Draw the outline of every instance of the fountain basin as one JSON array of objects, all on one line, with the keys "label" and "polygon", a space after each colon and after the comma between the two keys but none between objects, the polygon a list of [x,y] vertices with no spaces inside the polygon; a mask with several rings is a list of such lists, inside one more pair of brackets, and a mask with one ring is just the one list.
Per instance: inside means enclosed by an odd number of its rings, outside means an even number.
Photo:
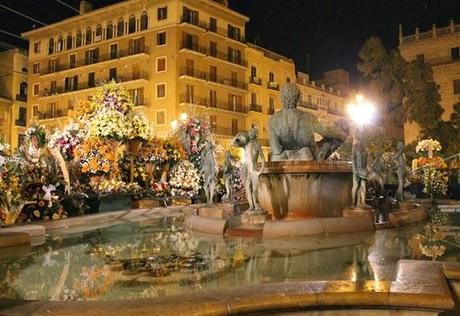
[{"label": "fountain basin", "polygon": [[323,217],[342,217],[343,209],[351,205],[352,172],[351,163],[327,161],[318,162],[314,161],[277,161],[268,163],[259,178],[258,198],[261,207],[272,215],[272,219],[293,219]]}]

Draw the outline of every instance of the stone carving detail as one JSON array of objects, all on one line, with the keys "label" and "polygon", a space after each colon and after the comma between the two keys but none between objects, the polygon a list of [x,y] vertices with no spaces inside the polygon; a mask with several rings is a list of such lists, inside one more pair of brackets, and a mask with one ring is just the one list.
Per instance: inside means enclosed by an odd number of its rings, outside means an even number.
[{"label": "stone carving detail", "polygon": [[353,184],[352,191],[352,203],[354,207],[361,208],[366,208],[368,207],[365,202],[366,192],[366,184],[368,179],[368,175],[367,164],[368,154],[364,147],[363,143],[359,139],[355,138],[353,139],[352,156]]},{"label": "stone carving detail", "polygon": [[225,157],[225,159],[223,167],[223,176],[225,185],[226,193],[224,197],[224,200],[231,202],[233,201],[233,183],[234,179],[233,178],[234,167],[232,163],[232,155],[230,152],[226,152]]},{"label": "stone carving detail", "polygon": [[[248,133],[238,133],[232,141],[233,146],[244,148],[244,157],[242,167],[242,176],[249,206],[249,211],[260,211],[261,209],[258,202],[258,191],[259,177],[265,166],[265,161],[261,145],[257,142],[257,128],[253,127]],[[260,170],[257,169],[257,164],[260,157],[260,159],[262,164]]]},{"label": "stone carving detail", "polygon": [[[342,142],[341,131],[338,129],[334,132],[325,128],[313,114],[299,110],[297,106],[300,96],[300,90],[294,83],[288,83],[281,89],[281,100],[284,108],[270,117],[269,125],[271,156],[272,161],[293,160],[324,160],[338,148]],[[324,137],[320,144],[315,142],[315,133],[319,134]]]}]

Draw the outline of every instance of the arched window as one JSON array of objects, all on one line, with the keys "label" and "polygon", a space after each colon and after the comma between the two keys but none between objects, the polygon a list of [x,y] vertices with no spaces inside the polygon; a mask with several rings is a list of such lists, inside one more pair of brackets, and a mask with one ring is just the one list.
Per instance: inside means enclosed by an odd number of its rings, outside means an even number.
[{"label": "arched window", "polygon": [[25,82],[21,82],[20,85],[19,89],[20,93],[18,93],[22,96],[27,96],[27,94],[28,84]]},{"label": "arched window", "polygon": [[123,36],[124,34],[124,22],[123,18],[120,18],[117,23],[117,36]]},{"label": "arched window", "polygon": [[25,67],[23,67],[22,70],[22,72],[27,73],[28,73],[28,69]]},{"label": "arched window", "polygon": [[110,22],[107,22],[106,31],[106,39],[111,39],[113,36],[113,26],[112,21],[108,21]]},{"label": "arched window", "polygon": [[99,23],[96,28],[95,39],[95,41],[101,41],[102,39],[102,27]]},{"label": "arched window", "polygon": [[62,35],[59,35],[57,43],[57,52],[58,52],[62,51],[64,47],[62,46],[64,46],[63,39]]},{"label": "arched window", "polygon": [[67,35],[66,42],[66,49],[68,50],[73,48],[73,40],[72,33],[68,33]]},{"label": "arched window", "polygon": [[82,44],[82,34],[80,30],[78,30],[76,34],[75,47],[80,47]]},{"label": "arched window", "polygon": [[128,33],[130,34],[135,32],[136,30],[136,19],[134,15],[132,15],[129,17],[128,26]]},{"label": "arched window", "polygon": [[86,46],[87,45],[92,43],[92,31],[90,27],[88,27],[86,31],[85,42]]},{"label": "arched window", "polygon": [[140,18],[140,30],[146,30],[148,27],[148,16],[146,11],[143,11]]},{"label": "arched window", "polygon": [[54,45],[55,45],[54,39],[52,38],[49,39],[48,52],[49,54],[53,54],[55,49]]}]

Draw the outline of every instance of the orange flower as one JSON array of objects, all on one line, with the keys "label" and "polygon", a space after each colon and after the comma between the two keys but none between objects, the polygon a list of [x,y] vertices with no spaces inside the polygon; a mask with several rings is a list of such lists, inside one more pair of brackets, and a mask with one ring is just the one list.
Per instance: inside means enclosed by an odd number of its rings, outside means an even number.
[{"label": "orange flower", "polygon": [[102,166],[102,171],[107,173],[107,171],[108,173],[110,169],[110,165],[106,163],[105,162]]},{"label": "orange flower", "polygon": [[82,166],[82,173],[87,173],[89,170],[89,165],[87,163],[83,163]]}]

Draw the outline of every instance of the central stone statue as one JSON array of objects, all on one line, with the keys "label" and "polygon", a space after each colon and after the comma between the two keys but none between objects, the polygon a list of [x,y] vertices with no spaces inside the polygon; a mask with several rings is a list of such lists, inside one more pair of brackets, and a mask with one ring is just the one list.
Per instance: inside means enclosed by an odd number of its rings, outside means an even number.
[{"label": "central stone statue", "polygon": [[[334,132],[326,129],[313,114],[299,110],[297,106],[300,96],[300,90],[294,83],[288,83],[281,89],[281,100],[283,104],[283,109],[271,116],[269,123],[269,133],[272,161],[295,160],[306,160],[306,161],[327,159],[342,143],[345,137],[344,133],[340,136],[339,130]],[[318,145],[315,141],[315,133],[322,135],[323,139]]]}]

